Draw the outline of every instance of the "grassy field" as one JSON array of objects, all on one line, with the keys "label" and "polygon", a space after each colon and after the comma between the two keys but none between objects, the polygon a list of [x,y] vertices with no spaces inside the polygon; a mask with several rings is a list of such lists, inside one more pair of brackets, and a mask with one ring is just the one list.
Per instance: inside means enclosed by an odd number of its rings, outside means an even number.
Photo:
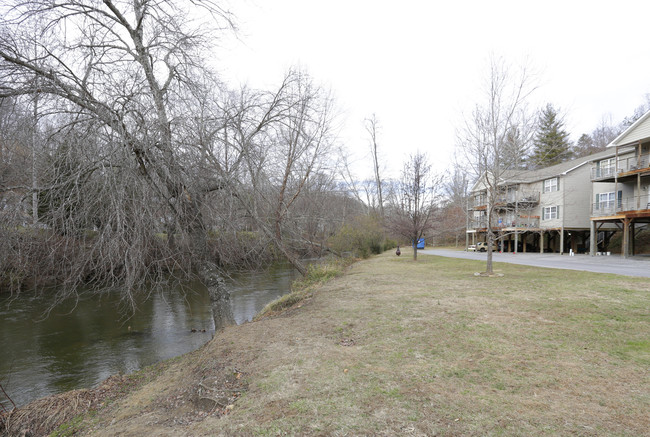
[{"label": "grassy field", "polygon": [[[484,269],[483,263],[422,255],[414,263],[408,253],[398,258],[392,252],[352,265],[345,275],[328,282],[311,297],[278,316],[227,329],[201,350],[175,361],[163,373],[119,401],[95,411],[82,422],[88,434],[101,435],[435,435],[452,436],[577,435],[638,436],[650,433],[650,283],[645,279],[502,264],[494,265],[503,277],[489,278],[473,276]],[[208,386],[223,396],[208,405],[201,398]]]}]

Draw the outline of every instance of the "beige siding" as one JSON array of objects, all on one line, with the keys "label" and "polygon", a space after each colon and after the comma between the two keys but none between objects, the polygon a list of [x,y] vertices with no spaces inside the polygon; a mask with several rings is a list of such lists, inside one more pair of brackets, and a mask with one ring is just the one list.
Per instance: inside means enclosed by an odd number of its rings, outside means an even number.
[{"label": "beige siding", "polygon": [[590,180],[590,166],[584,165],[568,173],[561,178],[561,186],[563,193],[563,212],[561,212],[564,228],[589,228],[590,224],[591,203],[592,191],[592,184]]},{"label": "beige siding", "polygon": [[[522,184],[523,189],[531,192],[540,193],[540,202],[541,200],[541,195],[543,188],[542,182],[535,182],[528,184]],[[540,216],[540,224],[541,222],[542,212],[540,208],[540,204],[538,203],[529,211],[529,215],[536,216]]]},{"label": "beige siding", "polygon": [[[616,188],[616,183],[594,183],[593,186],[593,190],[590,202],[595,202],[595,196],[598,194],[610,192],[614,192]],[[617,184],[619,185],[618,190],[622,190],[622,184]]]},{"label": "beige siding", "polygon": [[621,145],[631,143],[650,138],[650,116],[642,122],[628,132],[627,132],[620,138],[616,141],[615,145]]},{"label": "beige siding", "polygon": [[[543,192],[544,181],[541,181],[540,186],[540,228],[557,228],[561,227],[561,219],[563,214],[562,199],[562,194],[564,189],[562,180],[560,178],[559,183],[558,191],[548,192]],[[544,219],[544,208],[552,207],[559,205],[560,209],[558,217],[554,219]]]}]

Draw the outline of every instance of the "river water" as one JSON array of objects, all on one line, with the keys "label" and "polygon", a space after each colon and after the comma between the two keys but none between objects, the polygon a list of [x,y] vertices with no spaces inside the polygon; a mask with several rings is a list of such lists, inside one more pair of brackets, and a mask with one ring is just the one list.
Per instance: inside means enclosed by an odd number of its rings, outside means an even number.
[{"label": "river water", "polygon": [[[209,297],[206,289],[199,284],[189,284],[183,287],[177,286],[163,292],[153,293],[148,300],[141,302],[135,315],[127,319],[118,307],[119,297],[117,293],[107,293],[103,295],[82,295],[78,302],[69,302],[54,309],[48,316],[43,315],[50,304],[48,297],[23,295],[9,303],[7,299],[0,300],[0,383],[17,405],[22,405],[37,398],[77,388],[92,387],[113,374],[133,372],[150,364],[195,350],[212,338],[214,327]],[[269,302],[289,292],[291,283],[297,276],[297,272],[289,266],[279,266],[263,272],[251,272],[233,277],[229,283],[233,315],[237,325],[249,321]],[[1,392],[0,402],[9,407]]]}]

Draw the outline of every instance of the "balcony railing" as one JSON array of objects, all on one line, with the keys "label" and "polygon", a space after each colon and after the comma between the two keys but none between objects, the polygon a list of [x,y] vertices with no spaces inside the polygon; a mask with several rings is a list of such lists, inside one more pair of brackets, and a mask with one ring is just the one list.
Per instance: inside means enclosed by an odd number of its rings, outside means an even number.
[{"label": "balcony railing", "polygon": [[539,217],[521,217],[516,219],[510,218],[505,218],[497,219],[494,227],[499,228],[539,228]]},{"label": "balcony railing", "polygon": [[591,170],[591,180],[604,179],[614,177],[615,173],[615,166],[602,167],[598,167],[594,166]]},{"label": "balcony railing", "polygon": [[470,229],[483,229],[487,227],[487,223],[486,221],[478,220],[472,220],[469,225]]},{"label": "balcony railing", "polygon": [[[519,204],[523,206],[526,204],[535,204],[539,203],[540,197],[540,193],[536,191],[515,191],[513,192],[503,193],[495,197],[495,205],[499,206],[508,205],[512,206]],[[472,209],[485,209],[488,203],[485,197],[477,198],[476,197],[472,199],[469,208]]]},{"label": "balcony railing", "polygon": [[[492,226],[492,227],[496,229],[509,228],[539,228],[539,217],[520,217],[515,219],[509,218],[500,218],[496,217]],[[470,229],[483,229],[487,228],[487,222],[484,220],[472,220],[470,223]]]},{"label": "balcony railing", "polygon": [[650,154],[643,154],[638,156],[619,157],[617,167],[612,165],[604,167],[593,166],[591,170],[591,179],[595,180],[613,178],[617,172],[618,175],[637,170],[649,168],[650,166]]},{"label": "balcony railing", "polygon": [[470,209],[485,209],[487,205],[487,201],[486,200],[481,198],[482,199],[475,199],[471,202],[470,207]]},{"label": "balcony railing", "polygon": [[614,215],[622,212],[633,211],[650,210],[650,200],[647,194],[642,196],[635,196],[622,199],[605,201],[592,204],[592,217],[598,217]]},{"label": "balcony railing", "polygon": [[519,190],[514,192],[503,193],[497,196],[495,200],[497,204],[504,204],[527,203],[539,203],[540,192]]},{"label": "balcony railing", "polygon": [[619,158],[618,163],[618,174],[625,173],[631,171],[648,168],[649,166],[649,155],[647,154],[636,156],[631,156],[627,158]]}]

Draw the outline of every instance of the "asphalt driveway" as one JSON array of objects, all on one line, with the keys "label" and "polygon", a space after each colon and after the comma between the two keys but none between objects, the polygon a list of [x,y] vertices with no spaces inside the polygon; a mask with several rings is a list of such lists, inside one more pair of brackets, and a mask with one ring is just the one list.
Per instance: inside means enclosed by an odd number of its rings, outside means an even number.
[{"label": "asphalt driveway", "polygon": [[[550,253],[541,254],[537,253],[502,253],[494,252],[492,261],[542,267],[587,271],[602,273],[610,273],[628,276],[646,277],[650,278],[650,257],[636,257],[625,259],[619,255],[601,256],[593,256],[581,254],[573,256]],[[438,249],[418,250],[418,254],[433,255],[458,258],[480,260],[486,260],[487,253],[466,252],[460,250]]]}]

